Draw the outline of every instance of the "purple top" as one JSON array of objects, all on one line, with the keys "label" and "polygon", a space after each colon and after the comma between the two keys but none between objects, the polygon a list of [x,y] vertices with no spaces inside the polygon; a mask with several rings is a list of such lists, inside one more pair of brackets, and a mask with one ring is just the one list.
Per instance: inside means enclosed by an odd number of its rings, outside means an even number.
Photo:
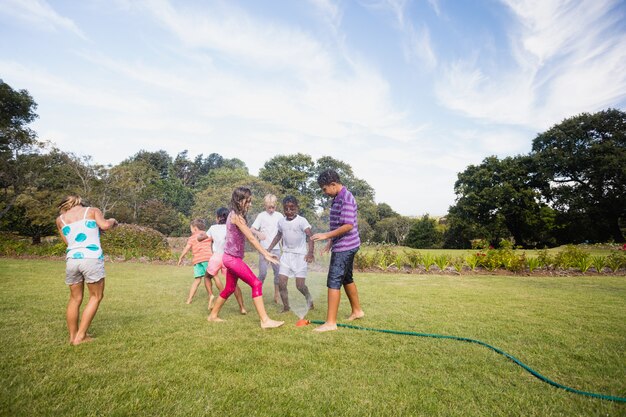
[{"label": "purple top", "polygon": [[233,210],[231,211],[228,216],[226,223],[226,234],[224,248],[224,253],[230,255],[234,257],[243,258],[244,256],[245,241],[245,237],[239,228],[235,224],[231,223],[231,216],[235,215]]},{"label": "purple top", "polygon": [[347,190],[344,185],[339,193],[334,198],[330,210],[330,230],[332,231],[340,227],[345,224],[352,224],[353,228],[347,233],[341,236],[332,239],[332,252],[343,252],[360,247],[360,241],[358,229],[357,214],[357,204],[355,199],[351,192]]}]

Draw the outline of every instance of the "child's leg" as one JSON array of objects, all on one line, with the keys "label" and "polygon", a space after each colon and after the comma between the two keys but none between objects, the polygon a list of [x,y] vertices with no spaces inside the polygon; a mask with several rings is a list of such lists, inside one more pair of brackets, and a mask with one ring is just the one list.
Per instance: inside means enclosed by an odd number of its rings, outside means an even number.
[{"label": "child's leg", "polygon": [[238,285],[235,290],[235,297],[240,308],[240,312],[242,315],[246,315],[247,313],[247,311],[244,306],[242,293]]},{"label": "child's leg", "polygon": [[78,327],[80,308],[83,299],[84,283],[80,282],[69,286],[70,292],[70,296],[67,307],[66,314],[66,318],[69,334],[69,343],[72,344],[78,331]]},{"label": "child's leg", "polygon": [[212,290],[212,285],[211,278],[212,280],[212,275],[207,271],[205,274],[204,279],[205,287],[207,291],[208,295],[208,308],[210,311],[213,307],[215,299],[215,297]]},{"label": "child's leg", "polygon": [[103,297],[105,280],[104,278],[94,283],[89,283],[87,284],[89,292],[89,299],[87,304],[83,311],[80,323],[79,328],[72,344],[77,345],[91,340],[91,338],[86,335],[88,329],[97,312],[100,303]]},{"label": "child's leg", "polygon": [[190,289],[188,297],[186,304],[191,304],[193,298],[199,286],[201,281],[201,277],[196,277],[198,278],[195,278]]},{"label": "child's leg", "polygon": [[[280,288],[280,276],[279,272],[280,268],[280,265],[275,264],[271,264],[273,270],[274,276],[274,302],[278,304],[279,300],[279,293],[281,297],[282,299],[282,296]],[[280,257],[280,250],[276,249],[275,248],[272,252],[272,253],[279,257]]]},{"label": "child's leg", "polygon": [[279,285],[278,283],[280,295],[283,305],[283,312],[286,312],[290,310],[289,302],[288,297],[288,290],[287,286],[288,282],[288,277],[284,275],[279,275]]},{"label": "child's leg", "polygon": [[327,317],[326,322],[322,325],[314,329],[314,331],[319,332],[332,331],[337,329],[337,315],[340,302],[341,292],[339,289],[328,288],[328,304]]},{"label": "child's leg", "polygon": [[217,321],[215,322],[223,321],[223,319],[219,318],[218,315],[226,300],[235,290],[237,286],[238,277],[229,270],[227,270],[226,277],[226,285],[218,297],[208,317],[208,321]]},{"label": "child's leg", "polygon": [[311,295],[310,294],[308,287],[306,286],[305,279],[304,277],[300,278],[296,277],[296,288],[304,295],[309,309],[313,309],[314,307]]},{"label": "child's leg", "polygon": [[351,315],[346,320],[350,321],[358,319],[363,318],[365,314],[360,305],[356,284],[353,281],[352,283],[344,285],[344,289],[348,297],[352,310]]},{"label": "child's leg", "polygon": [[261,328],[271,328],[281,326],[284,322],[271,320],[266,312],[263,302],[262,293],[262,288],[263,284],[254,274],[249,267],[249,266],[244,263],[242,259],[229,256],[228,257],[224,256],[224,263],[228,270],[228,275],[233,274],[252,287],[252,296],[254,304],[261,321]]}]

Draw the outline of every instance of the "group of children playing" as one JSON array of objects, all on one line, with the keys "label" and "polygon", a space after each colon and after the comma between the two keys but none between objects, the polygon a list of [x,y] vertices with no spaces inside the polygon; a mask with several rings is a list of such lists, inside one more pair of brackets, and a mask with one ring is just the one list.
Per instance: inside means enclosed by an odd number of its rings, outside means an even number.
[{"label": "group of children playing", "polygon": [[[219,312],[228,298],[234,293],[242,314],[247,314],[238,284],[240,279],[251,287],[253,303],[260,319],[262,328],[280,327],[284,322],[270,319],[263,304],[262,289],[268,265],[274,269],[274,301],[280,295],[284,311],[290,311],[287,287],[288,279],[295,278],[297,288],[305,297],[309,310],[314,308],[313,300],[306,284],[307,264],[314,261],[314,242],[328,240],[321,253],[332,251],[327,280],[328,294],[328,308],[326,322],[313,330],[320,332],[336,330],[341,286],[346,291],[351,307],[350,321],[364,317],[352,271],[354,257],[360,246],[357,221],[357,204],[352,194],[341,183],[337,172],[328,169],[319,175],[318,183],[324,193],[333,198],[330,213],[330,232],[313,234],[309,222],[299,214],[298,200],[290,195],[282,200],[284,215],[276,211],[276,197],[270,194],[264,198],[265,211],[258,215],[250,228],[245,217],[252,203],[251,190],[245,187],[236,188],[232,194],[229,209],[223,207],[216,211],[216,223],[207,230],[204,220],[195,220],[190,224],[191,235],[178,261],[179,266],[190,250],[193,256],[194,279],[186,302],[190,304],[203,279],[208,295],[209,322],[223,321],[219,316]],[[105,230],[118,224],[114,219],[105,220],[99,209],[84,208],[79,197],[72,196],[65,199],[59,207],[61,214],[57,220],[59,233],[68,246],[66,282],[70,287],[70,300],[68,304],[67,317],[71,345],[90,340],[85,334],[96,312],[104,291],[104,260],[99,240],[99,232],[92,232],[93,236],[85,241],[91,230]],[[243,260],[246,239],[259,253],[259,278]],[[78,310],[81,305],[84,281],[90,289],[90,301],[78,326]],[[212,280],[220,291],[218,296],[213,295]],[[224,286],[218,275],[220,271],[227,281]],[[91,242],[85,247],[84,241]]]},{"label": "group of children playing", "polygon": [[[310,223],[299,214],[299,204],[294,196],[286,196],[282,202],[284,215],[276,210],[277,197],[270,194],[264,197],[265,211],[259,214],[249,229],[245,217],[252,198],[249,189],[239,188],[234,191],[231,201],[231,211],[221,207],[217,212],[217,223],[206,232],[203,220],[194,220],[191,225],[192,234],[179,259],[179,266],[190,249],[193,254],[194,280],[186,303],[190,303],[203,278],[209,297],[209,321],[221,321],[217,314],[232,291],[235,292],[241,311],[246,314],[236,282],[241,279],[252,287],[252,296],[260,316],[262,327],[277,327],[283,323],[271,320],[272,325],[264,323],[265,311],[260,294],[270,264],[274,270],[275,303],[279,293],[284,313],[290,310],[287,285],[289,278],[295,278],[298,291],[305,297],[308,309],[314,309],[313,299],[305,282],[308,264],[314,261],[314,241],[329,240],[322,252],[332,251],[327,283],[329,304],[326,323],[314,330],[321,331],[335,330],[336,326],[341,286],[345,290],[352,308],[351,320],[362,318],[364,314],[360,306],[357,289],[352,278],[353,261],[360,244],[357,222],[357,206],[354,197],[341,183],[336,171],[328,170],[319,175],[318,182],[324,193],[333,198],[330,214],[330,232],[312,235]],[[259,274],[257,278],[243,261],[243,247],[246,238],[259,252]],[[216,286],[222,291],[215,304],[211,281],[216,280]],[[221,269],[226,277],[227,289],[223,288],[217,274]],[[224,255],[232,265],[234,259],[240,260],[230,268],[224,261]],[[231,244],[224,244],[228,234]]]}]

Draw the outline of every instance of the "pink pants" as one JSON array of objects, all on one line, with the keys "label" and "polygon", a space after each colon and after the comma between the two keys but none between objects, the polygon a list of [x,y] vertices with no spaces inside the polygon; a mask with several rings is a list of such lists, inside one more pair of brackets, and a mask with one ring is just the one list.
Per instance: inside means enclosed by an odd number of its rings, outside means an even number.
[{"label": "pink pants", "polygon": [[238,279],[242,280],[252,288],[252,299],[262,295],[262,288],[263,284],[256,276],[249,267],[248,265],[243,262],[243,259],[223,253],[223,265],[227,268],[226,279],[226,284],[224,290],[220,293],[220,297],[226,299],[235,291]]}]

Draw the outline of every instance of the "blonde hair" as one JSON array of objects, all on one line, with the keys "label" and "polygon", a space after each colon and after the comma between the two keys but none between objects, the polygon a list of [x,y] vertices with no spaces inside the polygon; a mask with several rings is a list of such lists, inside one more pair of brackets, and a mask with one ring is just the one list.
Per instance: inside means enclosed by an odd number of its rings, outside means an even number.
[{"label": "blonde hair", "polygon": [[271,206],[276,208],[277,198],[275,195],[271,194],[267,194],[264,198],[264,203],[265,207]]},{"label": "blonde hair", "polygon": [[72,208],[76,206],[82,206],[82,198],[76,195],[70,195],[66,197],[65,197],[58,206],[58,208],[61,213],[66,212]]}]

